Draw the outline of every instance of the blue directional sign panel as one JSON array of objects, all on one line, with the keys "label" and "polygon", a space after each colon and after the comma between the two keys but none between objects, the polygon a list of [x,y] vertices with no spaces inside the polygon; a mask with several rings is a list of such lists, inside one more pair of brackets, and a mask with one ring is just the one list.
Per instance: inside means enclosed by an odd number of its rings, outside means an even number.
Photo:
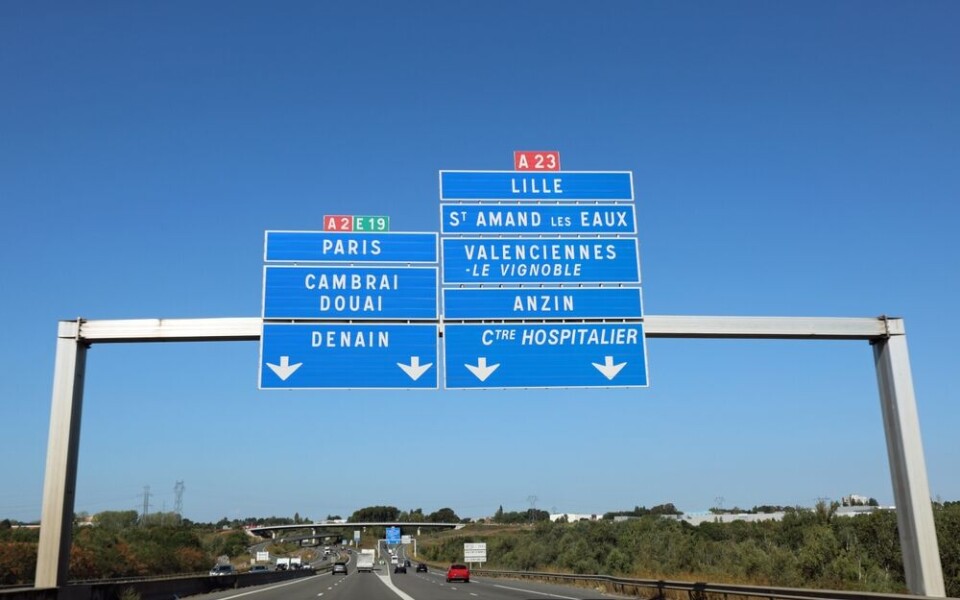
[{"label": "blue directional sign panel", "polygon": [[458,389],[641,387],[648,386],[643,323],[600,324],[596,323],[571,324],[543,323],[535,324],[446,324],[444,332],[445,389]]},{"label": "blue directional sign panel", "polygon": [[565,319],[641,319],[642,315],[640,288],[549,288],[530,287],[526,288],[452,288],[443,290],[444,319],[487,320],[499,319],[518,320]]},{"label": "blue directional sign panel", "polygon": [[587,172],[565,171],[542,172],[522,171],[440,171],[440,201],[475,200],[508,200],[550,202],[579,201],[619,201],[628,202],[633,200],[632,172]]},{"label": "blue directional sign panel", "polygon": [[386,527],[386,540],[387,544],[397,545],[401,543],[401,531],[399,527]]},{"label": "blue directional sign panel", "polygon": [[302,266],[266,265],[264,271],[263,319],[378,319],[436,319],[438,314],[437,297],[438,267],[397,267],[383,266],[361,267],[339,266]]},{"label": "blue directional sign panel", "polygon": [[265,262],[382,263],[438,263],[437,233],[402,233],[398,232],[354,233],[307,231],[267,231],[265,235]]},{"label": "blue directional sign panel", "polygon": [[443,284],[527,283],[605,283],[609,284],[640,283],[637,239],[633,238],[596,238],[592,239],[572,238],[542,239],[520,238],[503,239],[485,238],[443,238],[442,243],[444,260],[443,265]]},{"label": "blue directional sign panel", "polygon": [[635,212],[633,204],[577,205],[458,204],[442,204],[441,209],[441,234],[552,234],[563,235],[586,234],[636,234]]},{"label": "blue directional sign panel", "polygon": [[439,380],[437,364],[438,350],[438,326],[434,324],[409,324],[393,325],[377,323],[364,324],[326,323],[317,324],[305,323],[282,324],[264,323],[262,332],[259,383],[260,389],[437,389]]}]

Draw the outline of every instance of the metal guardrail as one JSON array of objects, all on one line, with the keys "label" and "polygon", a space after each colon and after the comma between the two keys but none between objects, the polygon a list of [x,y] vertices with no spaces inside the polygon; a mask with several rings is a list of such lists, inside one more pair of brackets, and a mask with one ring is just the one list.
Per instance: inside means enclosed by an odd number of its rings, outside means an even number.
[{"label": "metal guardrail", "polygon": [[165,576],[146,578],[124,578],[83,582],[72,581],[64,588],[23,588],[0,590],[0,600],[113,600],[119,598],[126,592],[130,592],[141,600],[163,600],[225,589],[238,588],[312,576],[320,572],[332,569],[332,567],[323,566],[317,569],[306,569],[283,571],[271,571],[263,573],[240,573],[232,575],[218,576],[201,575],[174,577]]},{"label": "metal guardrail", "polygon": [[596,588],[602,587],[604,591],[656,600],[731,600],[754,599],[777,600],[919,600],[933,597],[902,594],[887,594],[879,593],[756,586],[625,578],[603,575],[581,575],[543,572],[472,569],[471,573],[479,576],[527,579]]}]

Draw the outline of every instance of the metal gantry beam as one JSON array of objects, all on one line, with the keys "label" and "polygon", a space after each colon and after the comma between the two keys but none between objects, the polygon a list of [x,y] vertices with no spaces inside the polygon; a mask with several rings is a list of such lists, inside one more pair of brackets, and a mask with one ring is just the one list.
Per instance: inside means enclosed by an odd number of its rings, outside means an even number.
[{"label": "metal gantry beam", "polygon": [[874,355],[897,515],[907,587],[914,593],[936,596],[946,596],[930,496],[906,339],[904,334],[874,343]]},{"label": "metal gantry beam", "polygon": [[35,581],[35,588],[59,587],[65,585],[68,570],[75,500],[80,430],[87,344],[79,339],[76,322],[60,322],[58,332],[44,486],[40,533]]},{"label": "metal gantry beam", "polygon": [[[898,318],[648,316],[644,318],[646,336],[652,338],[751,339],[817,339],[869,341],[873,345],[907,586],[913,595],[945,597],[945,589],[935,529],[903,321]],[[259,341],[263,324],[261,318],[215,318],[207,319],[66,320],[59,325],[35,588],[61,587],[67,584],[69,551],[74,507],[86,350],[93,343],[188,342],[205,341]]]}]

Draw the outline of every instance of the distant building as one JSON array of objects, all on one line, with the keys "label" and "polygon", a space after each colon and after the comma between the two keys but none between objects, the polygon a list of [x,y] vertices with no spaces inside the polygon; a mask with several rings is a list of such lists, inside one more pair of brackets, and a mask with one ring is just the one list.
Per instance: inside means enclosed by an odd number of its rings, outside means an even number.
[{"label": "distant building", "polygon": [[[688,513],[678,516],[668,515],[664,517],[685,522],[695,526],[705,523],[728,523],[736,521],[752,522],[771,521],[781,521],[787,513],[782,511],[766,513],[722,513],[718,514],[707,511],[701,512]],[[850,517],[868,514],[883,510],[894,510],[895,506],[881,507],[869,505],[859,505],[855,506],[844,506],[838,507],[834,515],[838,517]],[[813,510],[811,509],[799,509],[803,510]]]},{"label": "distant building", "polygon": [[603,515],[601,514],[588,514],[566,513],[556,513],[548,515],[551,522],[564,521],[571,523],[582,521],[594,521],[601,520]]},{"label": "distant building", "polygon": [[850,495],[842,497],[840,502],[841,506],[865,506],[876,505],[876,500],[855,494],[850,494]]},{"label": "distant building", "polygon": [[783,519],[785,512],[760,513],[713,513],[708,511],[688,513],[681,515],[666,515],[663,517],[685,522],[695,526],[705,523],[727,523],[737,521],[753,522],[768,521],[779,521]]}]

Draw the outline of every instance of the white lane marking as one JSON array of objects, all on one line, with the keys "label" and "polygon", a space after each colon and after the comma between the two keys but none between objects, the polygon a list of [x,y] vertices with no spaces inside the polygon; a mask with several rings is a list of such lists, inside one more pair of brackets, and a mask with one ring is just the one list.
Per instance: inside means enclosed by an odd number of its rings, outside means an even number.
[{"label": "white lane marking", "polygon": [[380,575],[382,574],[376,573],[381,582],[385,585],[398,596],[403,600],[415,600],[413,597],[407,594],[398,588],[394,585],[389,574]]},{"label": "white lane marking", "polygon": [[278,588],[305,582],[310,580],[310,577],[305,577],[296,580],[266,587],[264,588],[225,597],[219,600],[230,600],[254,594],[272,590]]},{"label": "white lane marking", "polygon": [[579,599],[572,597],[565,596],[549,593],[525,589],[506,586],[495,584],[494,583],[494,587],[526,593],[534,594],[567,600],[579,600]]},{"label": "white lane marking", "polygon": [[478,594],[471,592],[469,595],[476,597],[478,596]]}]

